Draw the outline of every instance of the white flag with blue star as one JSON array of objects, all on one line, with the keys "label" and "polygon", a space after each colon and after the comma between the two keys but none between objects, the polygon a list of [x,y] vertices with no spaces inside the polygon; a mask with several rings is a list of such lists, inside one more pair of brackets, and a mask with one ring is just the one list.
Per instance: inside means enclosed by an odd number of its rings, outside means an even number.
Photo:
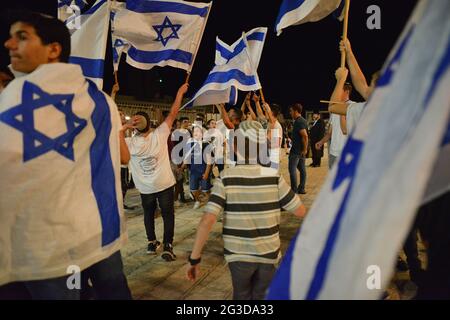
[{"label": "white flag with blue star", "polygon": [[126,40],[130,44],[127,54],[127,63],[137,68],[148,70],[155,66],[170,66],[190,71],[199,47],[212,3],[197,3],[178,0],[157,1],[149,0],[128,0],[125,9],[117,12],[114,27],[116,36]]},{"label": "white flag with blue star", "polygon": [[247,32],[232,45],[228,45],[217,37],[216,42],[216,50],[215,65],[209,74],[202,86],[194,96],[192,100],[187,103],[185,107],[208,105],[223,103],[235,104],[237,100],[237,90],[248,91],[253,91],[261,88],[257,70],[261,56],[268,28],[260,27]]},{"label": "white flag with blue star", "polygon": [[[110,11],[110,2],[107,0],[97,0],[92,7],[82,14],[77,13],[69,17],[65,22],[71,33],[71,51],[70,62],[81,66],[84,75],[96,83],[101,89],[103,84],[104,63],[105,57],[109,23]],[[63,17],[58,17],[62,20]]]},{"label": "white flag with blue star", "polygon": [[[312,207],[308,213],[296,237],[291,243],[269,290],[268,299],[378,299],[382,295],[392,276],[399,251],[415,219],[416,214],[430,185],[436,185],[429,179],[435,179],[434,171],[439,167],[443,175],[448,171],[448,162],[442,166],[444,148],[448,150],[450,110],[450,40],[450,2],[440,0],[418,1],[415,10],[387,61],[375,90],[362,113],[361,118],[349,137],[336,166],[331,171]],[[448,179],[444,184],[448,187]]]},{"label": "white flag with blue star", "polygon": [[120,249],[126,239],[120,179],[120,161],[118,131],[121,126],[116,104],[91,81],[84,78],[78,65],[62,63],[51,63],[39,66],[33,73],[14,79],[0,96],[0,173],[2,181],[0,185],[0,285],[11,282],[53,278],[67,275],[67,267],[75,265],[83,269],[105,258]]},{"label": "white flag with blue star", "polygon": [[111,24],[112,50],[113,48],[113,67],[114,71],[118,71],[119,65],[121,58],[122,53],[126,53],[129,47],[129,43],[124,39],[116,35],[115,30],[115,17],[117,12],[124,9],[126,4],[123,2],[112,1],[111,6],[111,12],[110,16]]},{"label": "white flag with blue star", "polygon": [[276,29],[277,35],[281,34],[283,29],[293,25],[297,25],[309,22],[316,22],[326,17],[338,9],[342,0],[283,0],[276,22]]}]

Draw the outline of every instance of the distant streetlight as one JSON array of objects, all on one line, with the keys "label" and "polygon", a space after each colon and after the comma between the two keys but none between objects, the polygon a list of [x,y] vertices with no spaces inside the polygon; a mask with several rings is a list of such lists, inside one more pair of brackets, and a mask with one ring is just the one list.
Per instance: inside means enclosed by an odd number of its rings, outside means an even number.
[{"label": "distant streetlight", "polygon": [[159,79],[159,82],[162,83],[164,81],[161,79]]}]

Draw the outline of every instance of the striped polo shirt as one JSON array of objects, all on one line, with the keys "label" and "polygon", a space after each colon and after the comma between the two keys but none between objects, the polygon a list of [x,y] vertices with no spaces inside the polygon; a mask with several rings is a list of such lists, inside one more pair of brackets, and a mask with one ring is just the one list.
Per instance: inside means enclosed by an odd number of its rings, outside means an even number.
[{"label": "striped polo shirt", "polygon": [[224,254],[227,262],[239,261],[274,264],[278,262],[281,256],[279,230],[281,208],[290,211],[296,210],[301,204],[299,197],[294,193],[279,172],[259,165],[238,165],[234,167],[225,169],[215,183],[208,203],[204,208],[205,213],[211,213],[218,216],[224,211],[223,224]]}]

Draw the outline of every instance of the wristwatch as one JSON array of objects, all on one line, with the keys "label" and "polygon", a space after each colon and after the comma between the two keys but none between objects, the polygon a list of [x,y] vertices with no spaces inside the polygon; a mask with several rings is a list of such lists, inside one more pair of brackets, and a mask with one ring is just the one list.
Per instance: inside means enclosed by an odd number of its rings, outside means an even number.
[{"label": "wristwatch", "polygon": [[201,262],[201,258],[195,259],[191,259],[191,257],[189,254],[188,260],[191,266],[194,266],[200,263]]}]

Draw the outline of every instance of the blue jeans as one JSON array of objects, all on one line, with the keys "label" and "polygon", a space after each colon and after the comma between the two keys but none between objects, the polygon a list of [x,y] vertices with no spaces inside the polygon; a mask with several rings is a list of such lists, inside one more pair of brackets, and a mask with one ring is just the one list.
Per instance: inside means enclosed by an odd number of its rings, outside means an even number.
[{"label": "blue jeans", "polygon": [[[306,174],[305,159],[303,156],[290,153],[288,166],[289,170],[291,185],[292,190],[297,193],[301,191],[305,191],[306,179]],[[297,170],[301,171],[300,172],[300,183],[297,187]]]},{"label": "blue jeans", "polygon": [[190,177],[189,181],[190,189],[191,193],[199,190],[200,187],[203,192],[209,191],[212,187],[210,181],[210,175],[207,180],[202,180],[203,173],[195,171],[190,171]]}]

